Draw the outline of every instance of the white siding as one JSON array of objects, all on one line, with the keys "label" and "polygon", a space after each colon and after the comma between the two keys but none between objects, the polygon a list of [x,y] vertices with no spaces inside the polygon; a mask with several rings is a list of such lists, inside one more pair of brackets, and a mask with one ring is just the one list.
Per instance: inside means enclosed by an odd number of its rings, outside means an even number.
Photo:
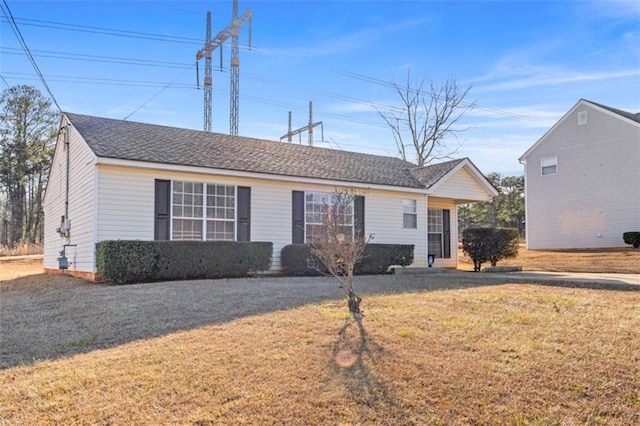
[{"label": "white siding", "polygon": [[[365,235],[373,233],[374,238],[372,243],[387,244],[414,244],[414,262],[412,266],[421,267],[426,266],[427,247],[426,234],[426,196],[419,194],[399,193],[376,191],[365,192]],[[402,199],[417,200],[417,229],[403,229]]]},{"label": "white siding", "polygon": [[[640,126],[613,114],[580,102],[526,154],[526,168],[527,246],[531,249],[613,247],[625,245],[622,239],[622,232],[640,230]],[[541,176],[541,159],[557,156],[557,174]],[[587,123],[578,126],[578,113],[587,111]]]},{"label": "white siding", "polygon": [[492,199],[493,195],[489,193],[484,185],[479,182],[467,165],[465,165],[454,173],[452,176],[443,179],[442,183],[437,186],[432,193],[433,196],[444,198],[449,198],[454,200],[458,203],[463,203],[477,201],[488,201]]},{"label": "white siding", "polygon": [[[280,268],[280,252],[284,246],[292,243],[292,190],[333,192],[336,186],[328,185],[295,183],[214,175],[182,173],[157,170],[139,169],[103,165],[99,167],[99,188],[97,240],[116,239],[131,239],[152,240],[154,236],[153,222],[154,208],[154,179],[181,180],[247,186],[251,187],[251,241],[272,241],[274,249],[274,269]],[[415,245],[415,266],[426,266],[426,208],[424,195],[377,190],[364,191],[365,201],[365,233],[374,233],[373,243],[398,243]],[[418,200],[418,230],[402,229],[402,198]],[[452,207],[452,221],[456,212]]]},{"label": "white siding", "polygon": [[[67,256],[70,262],[69,270],[90,272],[94,272],[94,207],[95,157],[82,138],[72,126],[69,141],[69,161],[70,165],[69,174],[70,181],[69,188],[69,218],[71,222],[70,243],[78,246],[67,248]],[[66,175],[66,147],[64,143],[64,132],[61,132],[56,147],[44,202],[45,227],[44,236],[44,267],[48,269],[58,269],[58,263],[57,258],[67,240],[59,235],[56,230],[60,225],[60,218],[65,215]]]}]

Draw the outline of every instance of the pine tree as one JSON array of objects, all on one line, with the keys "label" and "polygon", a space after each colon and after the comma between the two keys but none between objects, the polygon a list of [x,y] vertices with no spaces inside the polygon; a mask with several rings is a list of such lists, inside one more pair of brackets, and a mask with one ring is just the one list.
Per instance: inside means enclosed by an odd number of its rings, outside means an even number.
[{"label": "pine tree", "polygon": [[13,245],[24,243],[39,243],[42,239],[42,198],[52,155],[55,133],[55,127],[58,117],[51,107],[51,102],[40,93],[34,86],[20,85],[5,89],[0,96],[0,192],[4,192],[8,219],[7,245]]}]

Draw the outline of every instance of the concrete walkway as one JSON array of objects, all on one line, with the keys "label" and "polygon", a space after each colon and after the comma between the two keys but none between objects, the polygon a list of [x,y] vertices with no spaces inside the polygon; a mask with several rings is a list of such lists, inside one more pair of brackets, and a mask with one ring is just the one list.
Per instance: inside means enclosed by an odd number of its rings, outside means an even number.
[{"label": "concrete walkway", "polygon": [[502,276],[521,281],[533,280],[538,281],[568,281],[582,283],[613,284],[630,284],[640,286],[640,275],[636,274],[599,273],[559,272],[521,271],[523,272],[488,273],[495,276]]}]

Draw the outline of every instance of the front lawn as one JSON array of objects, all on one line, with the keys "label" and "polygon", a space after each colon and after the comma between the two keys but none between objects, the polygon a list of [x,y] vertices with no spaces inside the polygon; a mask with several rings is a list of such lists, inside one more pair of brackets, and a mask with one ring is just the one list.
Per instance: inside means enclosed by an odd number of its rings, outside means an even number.
[{"label": "front lawn", "polygon": [[640,424],[640,293],[511,284],[481,287],[365,297],[363,329],[346,322],[344,302],[331,301],[240,319],[65,358],[0,371],[0,424],[405,424],[596,424],[623,425]]}]

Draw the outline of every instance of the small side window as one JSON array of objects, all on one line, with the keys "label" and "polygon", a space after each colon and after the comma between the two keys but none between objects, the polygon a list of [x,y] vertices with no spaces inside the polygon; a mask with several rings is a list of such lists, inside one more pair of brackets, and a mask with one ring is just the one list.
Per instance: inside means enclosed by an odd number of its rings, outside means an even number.
[{"label": "small side window", "polygon": [[588,120],[588,118],[587,111],[579,111],[578,114],[577,119],[578,117],[578,125],[583,125],[587,124]]},{"label": "small side window", "polygon": [[417,229],[417,200],[404,199],[402,200],[403,218],[403,228],[408,229]]},{"label": "small side window", "polygon": [[552,175],[557,174],[557,157],[550,157],[546,158],[542,158],[541,161],[541,174],[544,175]]}]

